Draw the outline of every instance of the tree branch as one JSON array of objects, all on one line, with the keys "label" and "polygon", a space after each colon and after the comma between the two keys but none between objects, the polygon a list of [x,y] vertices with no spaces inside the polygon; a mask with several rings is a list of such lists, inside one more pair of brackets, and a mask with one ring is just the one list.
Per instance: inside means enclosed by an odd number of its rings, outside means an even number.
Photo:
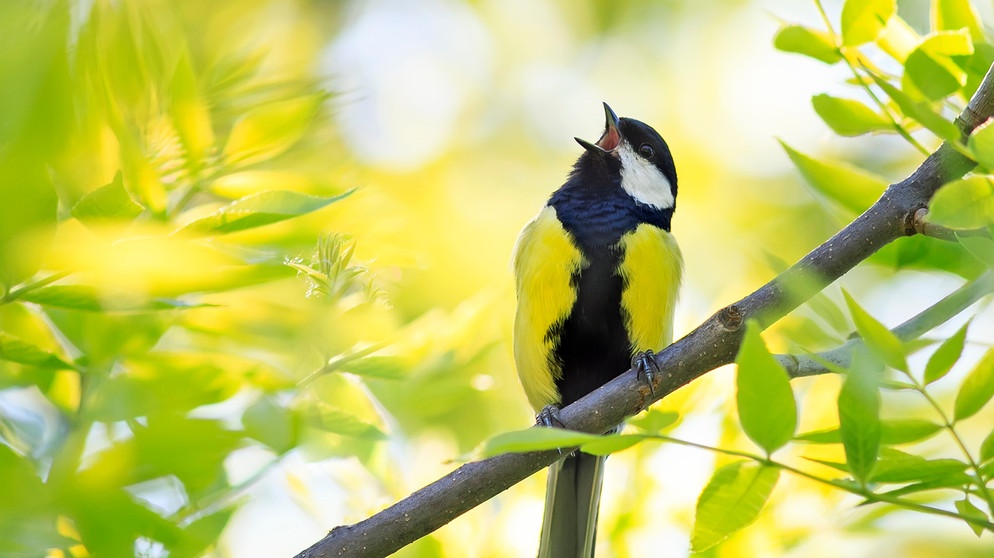
[{"label": "tree branch", "polygon": [[[971,170],[976,164],[944,142],[909,178],[888,187],[876,203],[842,230],[783,273],[747,297],[719,311],[693,331],[655,356],[662,373],[656,375],[652,391],[633,369],[623,373],[609,383],[560,411],[563,424],[573,430],[602,433],[644,409],[649,405],[713,369],[733,361],[743,334],[742,326],[747,319],[756,319],[764,328],[773,323],[885,245],[902,236],[915,234],[914,215],[919,208],[926,207],[937,188]],[[465,465],[371,517],[353,525],[337,527],[315,544],[298,554],[297,558],[344,556],[385,556],[424,536],[562,457],[557,451],[502,455]],[[994,70],[992,66],[957,123],[965,137],[994,113]]]},{"label": "tree branch", "polygon": [[[984,296],[994,291],[994,271],[988,271],[976,279],[968,282],[933,305],[891,330],[903,343],[920,337],[927,332],[951,319]],[[812,355],[774,355],[792,378],[802,377],[822,374],[830,372],[823,363],[827,362],[846,369],[851,363],[851,358],[856,348],[864,344],[861,338],[855,337],[838,347]]]}]

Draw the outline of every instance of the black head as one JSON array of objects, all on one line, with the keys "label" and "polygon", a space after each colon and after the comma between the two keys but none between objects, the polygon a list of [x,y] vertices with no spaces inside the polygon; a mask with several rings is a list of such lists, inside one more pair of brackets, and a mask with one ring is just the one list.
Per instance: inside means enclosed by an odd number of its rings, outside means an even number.
[{"label": "black head", "polygon": [[640,121],[628,118],[618,118],[612,109],[604,102],[606,122],[605,131],[597,142],[593,144],[578,138],[574,139],[588,151],[578,162],[578,169],[586,158],[603,162],[611,174],[619,173],[621,188],[639,203],[659,209],[674,209],[677,190],[677,176],[672,156],[665,141],[653,128]]}]

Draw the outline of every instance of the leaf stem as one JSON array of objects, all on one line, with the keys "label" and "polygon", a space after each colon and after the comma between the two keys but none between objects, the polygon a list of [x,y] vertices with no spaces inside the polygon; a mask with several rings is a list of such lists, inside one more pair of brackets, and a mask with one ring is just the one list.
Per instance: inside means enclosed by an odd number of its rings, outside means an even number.
[{"label": "leaf stem", "polygon": [[15,300],[21,296],[33,290],[46,286],[59,280],[71,274],[71,271],[59,271],[37,281],[20,286],[10,290],[2,297],[0,297],[0,304],[5,304]]}]

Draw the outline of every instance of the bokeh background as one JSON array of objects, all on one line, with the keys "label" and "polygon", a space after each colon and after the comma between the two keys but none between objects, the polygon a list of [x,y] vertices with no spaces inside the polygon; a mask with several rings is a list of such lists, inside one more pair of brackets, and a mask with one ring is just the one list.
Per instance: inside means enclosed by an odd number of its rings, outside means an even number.
[{"label": "bokeh background", "polygon": [[[4,444],[46,476],[57,474],[67,446],[75,447],[79,489],[58,494],[38,513],[59,515],[58,537],[100,532],[123,541],[104,552],[127,551],[127,536],[86,516],[127,512],[92,495],[118,490],[181,527],[214,516],[219,542],[190,552],[230,557],[289,556],[307,547],[335,525],[358,521],[452,470],[488,437],[534,421],[516,378],[509,347],[514,298],[508,261],[517,233],[562,181],[581,149],[573,136],[596,140],[603,128],[602,102],[661,131],[676,158],[680,189],[673,229],[683,250],[687,272],[675,324],[678,337],[720,308],[757,288],[853,217],[810,191],[781,146],[870,168],[892,182],[904,177],[923,157],[893,135],[840,139],[813,113],[811,95],[827,91],[861,98],[846,69],[774,50],[772,38],[785,21],[823,27],[813,2],[780,1],[368,0],[122,1],[14,1],[0,7],[0,129],[7,182],[4,291],[43,277],[96,289],[96,309],[36,300],[0,305],[0,328],[77,368],[11,361],[0,364]],[[958,522],[856,508],[857,500],[790,477],[782,481],[758,523],[707,554],[717,556],[981,556],[991,548]],[[598,556],[685,556],[696,498],[717,461],[707,452],[645,444],[608,459]],[[401,556],[531,556],[537,548],[545,478],[540,473],[397,554]],[[922,245],[896,248],[842,280],[875,315],[892,327],[962,283],[956,273],[905,269]],[[733,371],[723,368],[668,398],[662,406],[683,416],[673,435],[708,444],[749,447],[734,421]],[[195,236],[175,232],[243,196],[276,189],[329,197],[354,190],[342,200],[275,225]],[[801,311],[765,335],[774,350],[829,348],[843,338]],[[140,215],[85,222],[72,209],[90,192],[114,182],[118,171]],[[801,431],[833,423],[837,377],[794,382],[803,409]],[[919,33],[928,28],[929,1],[900,1],[900,15]],[[973,320],[971,341],[992,342],[994,315],[986,309]],[[137,555],[164,556],[162,544],[138,536]],[[804,448],[804,455],[840,459],[840,448]],[[341,234],[320,252],[327,265],[312,259],[321,235]],[[299,271],[307,266],[326,272],[322,283]],[[86,555],[60,538],[65,549],[49,555]],[[827,1],[824,9],[837,21],[841,2]],[[19,515],[24,507],[8,500],[5,513]],[[990,22],[991,4],[982,1],[977,10]]]}]

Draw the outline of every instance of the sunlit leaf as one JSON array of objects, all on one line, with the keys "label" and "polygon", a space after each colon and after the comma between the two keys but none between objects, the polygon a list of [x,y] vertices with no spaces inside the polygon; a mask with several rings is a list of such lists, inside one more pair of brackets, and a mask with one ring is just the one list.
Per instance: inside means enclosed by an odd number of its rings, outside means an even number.
[{"label": "sunlit leaf", "polygon": [[498,434],[490,439],[485,443],[482,454],[486,457],[506,453],[514,453],[551,450],[576,447],[586,443],[595,442],[599,437],[595,435],[586,433],[557,428],[544,428],[540,427]]},{"label": "sunlit leaf", "polygon": [[767,350],[761,337],[758,324],[751,320],[747,325],[746,331],[736,359],[737,369],[736,382],[737,390],[736,399],[741,426],[749,438],[769,454],[786,444],[793,436],[797,420],[796,404],[786,371]]},{"label": "sunlit leaf", "polygon": [[[942,426],[933,422],[921,419],[902,419],[898,420],[881,420],[881,443],[885,445],[897,445],[921,441],[934,435],[941,430]],[[833,444],[842,442],[840,428],[831,428],[799,434],[793,439],[803,442],[821,444]]]},{"label": "sunlit leaf", "polygon": [[974,229],[994,224],[994,180],[987,176],[977,175],[950,182],[941,187],[932,198],[927,219],[934,223],[956,229]]},{"label": "sunlit leaf", "polygon": [[[956,508],[959,513],[966,518],[977,519],[983,521],[989,521],[988,514],[971,502],[965,495],[964,498],[954,502]],[[966,521],[967,524],[979,538],[985,529],[981,526],[968,521]]]},{"label": "sunlit leaf", "polygon": [[994,347],[983,356],[964,380],[960,387],[956,397],[954,408],[954,418],[958,421],[974,415],[994,396]]},{"label": "sunlit leaf", "polygon": [[888,184],[886,180],[859,168],[837,161],[821,161],[799,152],[781,141],[781,145],[807,182],[818,192],[855,213],[864,212],[883,192]]},{"label": "sunlit leaf", "polygon": [[954,30],[967,29],[975,42],[984,42],[985,34],[976,11],[968,0],[932,0],[931,11],[931,27],[935,30]]},{"label": "sunlit leaf", "polygon": [[271,398],[262,397],[246,409],[242,417],[242,424],[248,436],[268,446],[281,455],[296,446],[298,432],[293,414],[286,409],[276,404]]},{"label": "sunlit leaf", "polygon": [[198,518],[184,527],[177,541],[169,547],[169,558],[197,558],[203,556],[208,548],[215,544],[234,513],[234,508],[227,508]]},{"label": "sunlit leaf", "polygon": [[215,139],[209,110],[205,101],[201,94],[197,79],[188,54],[184,53],[180,58],[174,71],[170,87],[171,102],[170,106],[173,124],[186,151],[187,160],[194,172],[200,169],[209,150],[213,147]]},{"label": "sunlit leaf", "polygon": [[142,206],[133,200],[131,196],[124,187],[122,175],[119,170],[112,182],[89,193],[79,200],[71,211],[73,216],[88,225],[95,225],[110,221],[123,220],[129,220],[139,215],[143,210]]},{"label": "sunlit leaf", "polygon": [[957,234],[957,239],[962,246],[973,256],[979,261],[983,263],[990,269],[994,269],[994,240],[987,236]]},{"label": "sunlit leaf", "polygon": [[968,32],[964,31],[946,31],[934,33],[923,39],[919,46],[907,58],[905,68],[907,75],[919,90],[929,98],[935,100],[941,99],[955,92],[966,84],[967,73],[951,59],[955,56],[965,56],[973,53],[973,46]]},{"label": "sunlit leaf", "polygon": [[889,19],[895,15],[897,9],[896,0],[846,0],[843,6],[841,20],[841,27],[844,46],[857,46],[875,40],[887,24]]},{"label": "sunlit leaf", "polygon": [[992,430],[983,441],[981,445],[979,456],[980,463],[985,463],[994,458],[994,430]]},{"label": "sunlit leaf", "polygon": [[898,105],[904,115],[913,119],[921,125],[935,134],[941,139],[948,141],[959,141],[961,133],[958,127],[927,103],[917,101],[882,78],[874,74],[870,74],[875,83]]},{"label": "sunlit leaf", "polygon": [[312,212],[350,195],[352,191],[337,196],[321,197],[287,191],[270,191],[246,196],[227,205],[212,214],[188,223],[180,231],[213,234],[225,234],[270,224]]},{"label": "sunlit leaf", "polygon": [[989,119],[974,129],[968,138],[968,147],[974,155],[977,163],[988,169],[994,169],[994,119]]},{"label": "sunlit leaf", "polygon": [[102,291],[93,287],[81,285],[55,285],[32,290],[20,296],[21,300],[47,306],[94,312],[116,311],[131,312],[159,311],[203,307],[210,305],[188,303],[180,300],[161,298],[148,298],[133,294],[109,291]]},{"label": "sunlit leaf", "polygon": [[352,361],[342,366],[342,369],[356,375],[374,378],[389,379],[398,379],[403,377],[406,371],[410,368],[403,358],[391,356],[371,356],[357,360]]},{"label": "sunlit leaf", "polygon": [[36,346],[7,332],[0,331],[0,360],[4,360],[37,367],[52,369],[74,369],[74,367],[53,353]]},{"label": "sunlit leaf", "polygon": [[608,455],[631,447],[645,439],[645,436],[634,434],[613,434],[600,437],[596,440],[584,443],[580,446],[580,450],[586,453],[594,455]]},{"label": "sunlit leaf", "polygon": [[779,30],[774,39],[774,47],[782,51],[801,54],[829,64],[834,64],[842,59],[838,49],[833,42],[831,36],[825,32],[799,25],[786,25]]},{"label": "sunlit leaf", "polygon": [[225,145],[223,153],[228,164],[249,165],[270,159],[284,152],[294,145],[304,134],[326,97],[323,93],[288,100],[269,103],[249,110],[235,123]]},{"label": "sunlit leaf", "polygon": [[876,483],[889,483],[926,482],[950,476],[961,478],[968,465],[958,460],[946,458],[929,460],[919,456],[907,453],[891,448],[887,448],[882,451],[869,481]]},{"label": "sunlit leaf", "polygon": [[893,123],[884,116],[876,112],[861,102],[853,99],[846,99],[834,97],[827,94],[819,94],[812,97],[812,103],[815,111],[834,132],[842,136],[855,136],[878,131],[892,131],[896,128]]},{"label": "sunlit leaf", "polygon": [[325,431],[349,437],[370,441],[378,441],[386,439],[387,435],[377,426],[350,413],[337,409],[324,407],[319,410],[316,422],[312,420],[312,425],[316,426]]},{"label": "sunlit leaf", "polygon": [[692,552],[702,552],[716,545],[738,531],[746,527],[754,522],[768,499],[779,478],[779,469],[761,465],[757,463],[740,461],[723,466],[716,471],[702,492],[697,504],[691,543]]},{"label": "sunlit leaf", "polygon": [[838,407],[841,435],[849,469],[857,480],[864,481],[869,477],[876,463],[882,432],[879,415],[880,407],[880,397],[878,389],[878,374],[882,372],[881,367],[870,355],[858,349],[854,354],[853,365],[846,377],[838,397]]},{"label": "sunlit leaf", "polygon": [[629,424],[638,428],[646,433],[653,434],[663,433],[669,430],[674,426],[679,423],[680,419],[679,413],[668,411],[661,411],[657,409],[651,408],[646,411],[634,417],[628,421]]},{"label": "sunlit leaf", "polygon": [[857,303],[847,291],[842,291],[858,332],[868,347],[889,366],[904,371],[908,371],[908,367],[904,348],[898,337],[869,314]]},{"label": "sunlit leaf", "polygon": [[924,373],[924,381],[926,385],[934,382],[945,376],[960,357],[965,343],[965,338],[970,322],[968,321],[955,333],[950,337],[944,340],[929,359],[926,365]]}]

